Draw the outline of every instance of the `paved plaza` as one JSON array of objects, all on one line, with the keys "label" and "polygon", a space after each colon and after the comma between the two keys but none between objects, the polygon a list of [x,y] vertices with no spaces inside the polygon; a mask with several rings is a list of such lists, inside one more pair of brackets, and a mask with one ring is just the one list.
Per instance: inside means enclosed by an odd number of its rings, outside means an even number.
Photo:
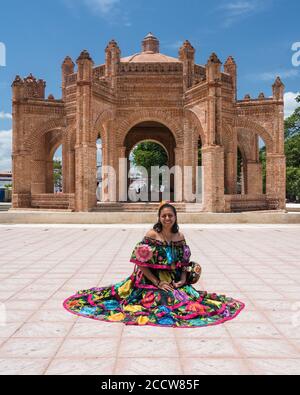
[{"label": "paved plaza", "polygon": [[2,225],[0,229],[0,374],[76,374],[113,375],[172,374],[300,374],[300,226],[290,225],[183,226],[182,229],[192,250],[192,259],[201,263],[203,267],[203,278],[197,288],[234,297],[246,303],[246,308],[236,319],[221,326],[192,329],[178,329],[147,327],[127,327],[121,324],[98,322],[74,316],[63,309],[63,301],[77,291],[97,286],[108,286],[128,277],[135,267],[129,261],[131,253],[137,242],[141,240],[150,226],[49,226],[45,225],[27,226]]}]

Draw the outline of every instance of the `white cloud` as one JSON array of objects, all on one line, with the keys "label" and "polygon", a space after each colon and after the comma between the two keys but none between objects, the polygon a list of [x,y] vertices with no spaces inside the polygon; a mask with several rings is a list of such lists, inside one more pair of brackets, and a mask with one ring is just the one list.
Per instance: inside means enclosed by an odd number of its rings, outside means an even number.
[{"label": "white cloud", "polygon": [[263,81],[275,81],[276,77],[279,76],[280,76],[281,79],[287,79],[297,77],[299,74],[299,70],[295,69],[291,69],[287,70],[266,72],[256,75],[256,79],[257,78]]},{"label": "white cloud", "polygon": [[80,17],[80,7],[86,7],[89,11],[97,16],[99,16],[109,24],[120,24],[126,27],[131,27],[132,25],[128,11],[121,8],[121,0],[63,0],[65,4],[74,15],[78,18]]},{"label": "white cloud", "polygon": [[250,1],[242,0],[235,1],[227,2],[218,7],[218,11],[221,11],[222,15],[223,23],[222,21],[223,27],[229,27],[236,22],[240,20],[251,16],[259,12],[263,11],[268,7],[272,0],[262,2],[261,0],[248,0]]},{"label": "white cloud", "polygon": [[293,114],[293,113],[297,107],[300,107],[300,103],[297,102],[296,99],[299,95],[300,93],[288,92],[286,92],[284,96],[285,108],[285,118],[286,118]]},{"label": "white cloud", "polygon": [[184,42],[184,40],[179,40],[172,43],[166,44],[163,45],[163,46],[168,49],[173,50],[179,50],[183,44]]},{"label": "white cloud", "polygon": [[8,131],[3,130],[5,131],[0,131],[0,171],[7,171],[11,170],[12,166],[11,162],[12,146],[12,130],[6,130]]},{"label": "white cloud", "polygon": [[0,119],[12,119],[12,114],[3,112],[2,110],[0,113]]},{"label": "white cloud", "polygon": [[120,3],[120,0],[85,0],[86,5],[93,11],[96,12],[100,12],[100,13],[105,15],[112,11],[115,7],[117,5]]}]

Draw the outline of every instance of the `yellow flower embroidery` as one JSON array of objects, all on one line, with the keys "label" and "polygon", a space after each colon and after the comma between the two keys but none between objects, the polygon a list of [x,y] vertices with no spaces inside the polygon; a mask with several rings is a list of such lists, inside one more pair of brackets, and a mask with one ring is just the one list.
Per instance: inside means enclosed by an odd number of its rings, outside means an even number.
[{"label": "yellow flower embroidery", "polygon": [[124,309],[125,312],[129,312],[134,313],[139,312],[143,310],[143,307],[139,305],[128,305],[130,306],[126,306]]},{"label": "yellow flower embroidery", "polygon": [[133,284],[131,280],[128,280],[123,286],[119,288],[118,293],[121,298],[127,298],[130,294],[132,290]]},{"label": "yellow flower embroidery", "polygon": [[119,314],[114,314],[109,317],[108,320],[114,322],[119,322],[124,320],[125,319],[125,315],[122,313],[117,313]]},{"label": "yellow flower embroidery", "polygon": [[139,317],[137,321],[138,325],[142,326],[147,324],[149,322],[149,318],[148,317],[144,317],[143,316]]}]

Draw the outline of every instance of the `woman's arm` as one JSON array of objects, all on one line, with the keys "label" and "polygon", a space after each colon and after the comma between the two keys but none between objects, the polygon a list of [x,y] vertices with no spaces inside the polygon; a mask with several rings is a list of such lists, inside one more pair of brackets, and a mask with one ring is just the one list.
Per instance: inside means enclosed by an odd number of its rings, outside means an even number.
[{"label": "woman's arm", "polygon": [[176,283],[174,281],[173,284],[175,288],[180,288],[186,285],[187,279],[187,273],[184,271],[182,271],[181,277],[180,281]]},{"label": "woman's arm", "polygon": [[171,284],[169,284],[166,282],[161,281],[155,277],[151,271],[147,268],[140,267],[139,269],[140,269],[145,277],[149,280],[158,288],[163,290],[167,292],[169,291],[173,292],[174,290],[174,289]]},{"label": "woman's arm", "polygon": [[144,276],[156,286],[158,286],[160,281],[157,277],[153,275],[153,274],[149,268],[141,267],[138,268],[142,271],[142,272]]}]

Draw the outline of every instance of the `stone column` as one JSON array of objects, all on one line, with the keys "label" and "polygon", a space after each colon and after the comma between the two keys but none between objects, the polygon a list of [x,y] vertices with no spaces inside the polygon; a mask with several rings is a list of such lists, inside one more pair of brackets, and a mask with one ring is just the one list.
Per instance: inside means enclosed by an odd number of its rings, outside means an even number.
[{"label": "stone column", "polygon": [[226,194],[231,195],[235,195],[237,192],[237,154],[232,152],[228,152],[226,153],[225,154],[225,186]]},{"label": "stone column", "polygon": [[76,211],[80,211],[87,212],[97,205],[96,192],[97,187],[96,170],[96,148],[94,144],[82,144],[76,147],[76,191],[75,201],[76,207]]},{"label": "stone column", "polygon": [[32,170],[31,173],[31,191],[32,195],[41,194],[47,193],[46,192],[46,161],[43,159],[38,158],[31,161]]},{"label": "stone column", "polygon": [[66,190],[65,188],[65,193],[74,194],[75,192],[75,150],[73,149],[68,151],[66,160],[67,162],[66,167],[64,170],[64,176],[65,184]]},{"label": "stone column", "polygon": [[285,155],[271,154],[267,154],[267,197],[274,199],[279,199],[279,209],[285,209],[286,205],[286,159]]},{"label": "stone column", "polygon": [[124,145],[123,147],[119,147],[119,152],[118,159],[119,165],[117,178],[118,192],[118,197],[119,195],[118,201],[121,202],[127,202],[128,200],[128,187],[129,189],[128,180],[128,171],[129,173],[128,164],[128,158],[126,158],[126,148]]},{"label": "stone column", "polygon": [[45,162],[46,172],[46,193],[50,194],[53,193],[54,193],[54,171],[53,160],[48,160]]},{"label": "stone column", "polygon": [[97,205],[96,192],[97,185],[96,172],[96,158],[97,154],[96,141],[92,141],[92,132],[93,128],[92,121],[92,92],[93,70],[93,62],[88,52],[83,51],[77,61],[78,68],[77,87],[77,100],[76,123],[76,145],[75,149],[76,165],[76,180],[75,207],[76,211],[88,212]]},{"label": "stone column", "polygon": [[174,201],[177,202],[183,202],[183,157],[184,151],[183,147],[178,147],[176,148],[175,149],[175,178],[175,186],[174,184],[175,189],[174,193],[175,193],[174,197]]},{"label": "stone column", "polygon": [[21,151],[12,155],[13,163],[13,185],[12,208],[29,208],[31,205],[31,156],[29,152],[23,151],[22,153]]},{"label": "stone column", "polygon": [[12,173],[13,179],[12,208],[27,208],[31,207],[31,153],[29,149],[25,149],[24,145],[24,126],[23,117],[24,115],[22,110],[21,101],[24,96],[24,84],[22,80],[18,75],[12,85],[13,113],[12,157]]},{"label": "stone column", "polygon": [[219,146],[206,146],[202,148],[202,163],[204,170],[204,211],[209,212],[225,212],[224,184],[224,151],[223,147]]},{"label": "stone column", "polygon": [[286,159],[284,147],[284,95],[285,87],[280,78],[278,76],[272,87],[273,89],[273,98],[276,102],[275,114],[274,115],[273,134],[275,137],[274,151],[271,153],[267,153],[267,196],[272,198],[279,199],[279,209],[286,209]]},{"label": "stone column", "polygon": [[65,143],[63,143],[62,148],[62,189],[63,193],[67,193],[68,187],[68,167],[69,153],[68,151]]},{"label": "stone column", "polygon": [[263,181],[262,168],[262,164],[260,163],[255,162],[251,161],[248,161],[247,164],[247,187],[246,185],[247,194],[251,195],[252,194],[258,194],[262,195],[263,193]]}]

